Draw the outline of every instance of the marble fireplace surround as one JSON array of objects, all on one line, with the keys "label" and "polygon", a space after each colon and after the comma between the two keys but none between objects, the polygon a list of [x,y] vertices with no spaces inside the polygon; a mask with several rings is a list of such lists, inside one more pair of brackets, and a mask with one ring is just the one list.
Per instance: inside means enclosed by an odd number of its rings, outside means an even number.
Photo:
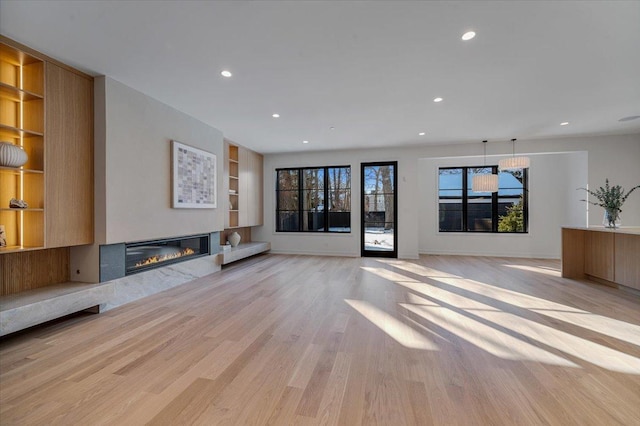
[{"label": "marble fireplace surround", "polygon": [[127,275],[125,264],[125,244],[100,245],[100,285],[107,284],[113,286],[113,293],[106,302],[100,305],[100,311],[108,310],[134,300],[154,294],[212,273],[220,271],[221,267],[217,259],[220,249],[219,242],[220,236],[218,231],[205,234],[172,238],[172,240],[187,239],[206,236],[208,240],[207,253],[192,259],[188,258],[170,262],[158,264],[158,267]]},{"label": "marble fireplace surround", "polygon": [[8,334],[79,311],[88,310],[95,313],[100,313],[186,283],[221,270],[221,265],[218,258],[219,248],[219,232],[210,233],[209,254],[203,256],[125,276],[106,280],[96,283],[87,283],[73,282],[45,287],[15,295],[3,296],[0,305],[0,337]]}]

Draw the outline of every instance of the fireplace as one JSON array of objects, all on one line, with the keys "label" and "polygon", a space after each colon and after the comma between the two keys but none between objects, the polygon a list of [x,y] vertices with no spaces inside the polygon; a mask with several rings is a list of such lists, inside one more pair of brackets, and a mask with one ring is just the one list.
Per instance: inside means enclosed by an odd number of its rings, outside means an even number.
[{"label": "fireplace", "polygon": [[217,253],[219,249],[218,243],[219,239],[219,232],[204,234],[126,243],[113,244],[100,246],[100,281],[104,282],[156,268],[165,266]]},{"label": "fireplace", "polygon": [[132,243],[125,244],[125,274],[128,275],[150,269],[170,264],[192,259],[209,254],[209,234],[193,236]]}]

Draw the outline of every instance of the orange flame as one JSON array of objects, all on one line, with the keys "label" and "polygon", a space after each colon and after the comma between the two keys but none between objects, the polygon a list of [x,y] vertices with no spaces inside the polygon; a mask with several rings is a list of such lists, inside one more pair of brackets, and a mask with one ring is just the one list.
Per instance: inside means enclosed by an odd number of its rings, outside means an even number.
[{"label": "orange flame", "polygon": [[194,254],[196,252],[190,248],[186,248],[181,251],[177,253],[170,254],[164,255],[155,255],[137,263],[136,263],[135,267],[139,267],[161,262],[172,259]]}]

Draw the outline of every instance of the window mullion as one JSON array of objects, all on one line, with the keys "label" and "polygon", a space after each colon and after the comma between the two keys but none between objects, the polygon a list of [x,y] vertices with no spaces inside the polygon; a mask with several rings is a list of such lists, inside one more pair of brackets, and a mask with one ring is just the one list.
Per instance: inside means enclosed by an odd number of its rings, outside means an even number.
[{"label": "window mullion", "polygon": [[329,197],[328,181],[329,169],[330,168],[326,167],[324,169],[324,210],[323,214],[324,218],[324,232],[329,232],[329,219],[328,202],[330,202]]},{"label": "window mullion", "polygon": [[280,214],[281,216],[280,209],[280,171],[277,171],[276,174],[276,231],[281,231],[280,224]]},{"label": "window mullion", "polygon": [[468,180],[468,168],[463,166],[462,171],[462,209],[463,207],[462,216],[463,221],[462,226],[463,232],[468,232],[468,224],[467,220],[468,208],[467,204],[468,202],[467,190]]},{"label": "window mullion", "polygon": [[523,231],[528,233],[528,169],[523,169],[523,221],[524,227]]},{"label": "window mullion", "polygon": [[[492,193],[492,232],[497,233],[498,231],[498,191]],[[494,174],[498,174],[497,166],[492,166],[492,173]]]},{"label": "window mullion", "polygon": [[303,173],[304,169],[300,168],[298,170],[298,230],[299,232],[303,231],[303,219],[304,215],[303,208],[303,194],[304,178]]}]

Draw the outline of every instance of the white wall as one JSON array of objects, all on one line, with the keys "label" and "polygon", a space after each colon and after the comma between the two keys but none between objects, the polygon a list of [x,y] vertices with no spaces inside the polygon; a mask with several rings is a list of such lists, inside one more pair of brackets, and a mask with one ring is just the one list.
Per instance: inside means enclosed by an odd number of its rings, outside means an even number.
[{"label": "white wall", "polygon": [[[482,164],[483,159],[478,157],[421,159],[418,162],[418,178],[420,191],[418,199],[419,219],[419,253],[436,254],[466,254],[523,257],[543,257],[556,258],[560,257],[560,229],[563,225],[578,226],[586,226],[587,215],[585,203],[580,201],[584,194],[574,189],[587,184],[587,165],[588,161],[586,152],[575,153],[541,154],[530,155],[531,165],[529,172],[529,232],[525,234],[483,234],[473,233],[439,232],[438,213],[438,171],[439,167],[464,166],[476,166]],[[503,157],[497,156],[487,157],[487,164],[496,164]]]},{"label": "white wall", "polygon": [[[96,144],[96,159],[105,163],[96,169],[104,169],[105,188],[97,188],[96,197],[104,198],[95,204],[104,205],[106,210],[104,218],[105,236],[96,243],[107,244],[185,235],[223,230],[224,222],[222,197],[223,189],[223,137],[220,131],[118,82],[109,78],[102,77],[96,80],[104,82],[105,136],[104,145]],[[171,140],[177,140],[185,144],[213,153],[217,156],[218,174],[218,209],[175,209],[171,207]]]},{"label": "white wall", "polygon": [[[477,254],[476,246],[490,244],[492,254],[507,256],[512,255],[531,257],[560,257],[560,225],[578,226],[584,224],[589,204],[577,201],[587,194],[576,189],[587,184],[591,188],[603,185],[605,178],[628,189],[640,183],[640,134],[625,135],[564,138],[541,140],[517,141],[518,153],[531,154],[534,162],[541,168],[531,170],[532,177],[537,176],[532,183],[530,198],[535,216],[531,218],[532,233],[528,236],[456,235],[445,243],[431,242],[432,231],[422,225],[425,221],[435,226],[435,220],[424,218],[429,198],[434,204],[435,174],[426,177],[418,166],[423,164],[422,159],[439,159],[451,157],[464,161],[471,157],[474,164],[481,160],[482,148],[480,142],[476,145],[462,144],[386,149],[276,154],[265,155],[264,205],[265,209],[264,226],[253,229],[251,238],[271,242],[273,252],[286,253],[329,254],[355,256],[360,255],[360,162],[398,160],[398,219],[399,257],[415,259],[420,251],[443,252],[461,254]],[[349,235],[296,233],[275,233],[275,169],[283,167],[343,165],[350,164],[352,168],[352,231]],[[622,212],[623,226],[640,226],[640,191],[636,191],[626,202]],[[488,144],[488,153],[511,153],[511,143],[507,141]],[[587,223],[592,226],[602,224],[602,208],[591,206]],[[550,170],[556,170],[557,182],[552,182],[551,175],[545,177]],[[561,179],[562,170],[573,170]],[[545,157],[532,154],[554,154]],[[504,243],[504,238],[511,238],[510,243]],[[541,202],[545,210],[540,209]]]},{"label": "white wall", "polygon": [[[94,80],[95,143],[94,148],[95,186],[95,245],[72,247],[70,268],[72,280],[94,282],[98,280],[99,253],[98,246],[102,244],[120,243],[221,231],[224,227],[225,199],[223,195],[223,137],[220,131],[141,93],[107,77],[99,77]],[[217,181],[218,209],[172,209],[171,204],[171,139],[216,154],[218,168]]]}]

